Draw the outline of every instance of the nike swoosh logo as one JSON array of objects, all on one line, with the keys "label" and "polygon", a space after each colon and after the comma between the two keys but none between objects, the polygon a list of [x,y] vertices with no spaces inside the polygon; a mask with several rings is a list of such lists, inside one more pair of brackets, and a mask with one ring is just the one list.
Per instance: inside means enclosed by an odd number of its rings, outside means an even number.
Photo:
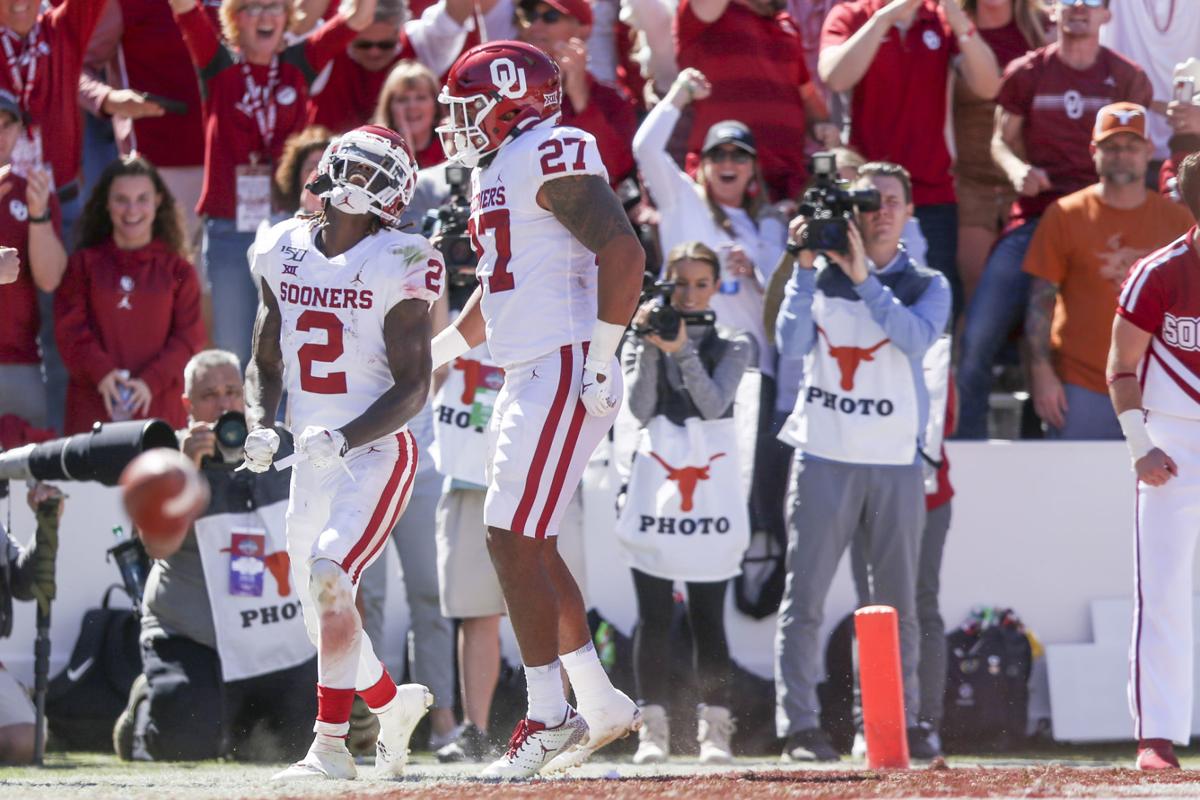
[{"label": "nike swoosh logo", "polygon": [[67,678],[73,683],[78,681],[90,668],[94,662],[94,657],[90,657],[76,668],[67,670]]}]

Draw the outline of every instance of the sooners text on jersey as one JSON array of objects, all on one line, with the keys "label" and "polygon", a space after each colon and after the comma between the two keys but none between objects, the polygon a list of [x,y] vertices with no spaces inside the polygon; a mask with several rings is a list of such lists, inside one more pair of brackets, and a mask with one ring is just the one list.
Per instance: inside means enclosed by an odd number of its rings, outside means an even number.
[{"label": "sooners text on jersey", "polygon": [[497,364],[504,367],[534,359],[566,345],[589,339],[597,312],[595,257],[548,211],[536,203],[539,188],[549,180],[576,175],[596,175],[608,180],[594,137],[584,131],[569,127],[552,127],[552,121],[545,121],[505,143],[487,166],[473,171],[470,231],[479,261],[476,272],[483,287],[482,311],[485,319],[488,347]]},{"label": "sooners text on jersey", "polygon": [[1186,418],[1200,419],[1200,257],[1196,250],[1198,228],[1194,226],[1184,236],[1148,255],[1133,266],[1120,295],[1117,313],[1145,331],[1154,334],[1141,367],[1144,408]]},{"label": "sooners text on jersey", "polygon": [[315,222],[296,218],[277,224],[256,241],[250,266],[255,275],[265,281],[277,300],[282,318],[280,340],[284,362],[289,427],[297,432],[312,424],[335,429],[354,419],[394,384],[387,358],[384,323],[387,313],[401,301],[414,298],[432,304],[443,291],[444,269],[441,257],[423,237],[390,229],[368,236],[348,251],[330,259],[324,256],[313,242]]}]

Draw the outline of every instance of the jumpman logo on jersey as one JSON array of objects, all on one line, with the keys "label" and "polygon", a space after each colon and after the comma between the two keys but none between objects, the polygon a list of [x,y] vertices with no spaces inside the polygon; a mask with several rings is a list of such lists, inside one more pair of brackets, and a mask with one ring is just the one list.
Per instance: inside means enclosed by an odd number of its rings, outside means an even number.
[{"label": "jumpman logo on jersey", "polygon": [[530,380],[536,379],[540,377],[537,372],[537,368],[535,367],[531,370]]},{"label": "jumpman logo on jersey", "polygon": [[363,282],[361,278],[362,267],[360,267],[354,278],[351,282],[351,284],[362,284]]},{"label": "jumpman logo on jersey", "polygon": [[378,450],[375,446],[370,446],[367,452],[368,453],[379,453],[382,451]]}]

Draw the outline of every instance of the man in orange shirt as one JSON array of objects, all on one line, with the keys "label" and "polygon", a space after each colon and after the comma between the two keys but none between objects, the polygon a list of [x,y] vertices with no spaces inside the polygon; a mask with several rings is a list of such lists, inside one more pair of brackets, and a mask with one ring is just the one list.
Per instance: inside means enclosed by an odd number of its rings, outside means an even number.
[{"label": "man in orange shirt", "polygon": [[1191,216],[1184,207],[1146,189],[1145,176],[1154,148],[1146,134],[1147,109],[1134,103],[1121,102],[1105,106],[1097,114],[1091,147],[1099,182],[1055,201],[1045,212],[1022,266],[1033,278],[1024,325],[1030,351],[1032,391],[1035,410],[1044,423],[1049,439],[1119,439],[1123,436],[1107,394],[1104,374],[1113,315],[1118,294],[1130,266],[1139,258],[1183,234],[1192,226]]}]

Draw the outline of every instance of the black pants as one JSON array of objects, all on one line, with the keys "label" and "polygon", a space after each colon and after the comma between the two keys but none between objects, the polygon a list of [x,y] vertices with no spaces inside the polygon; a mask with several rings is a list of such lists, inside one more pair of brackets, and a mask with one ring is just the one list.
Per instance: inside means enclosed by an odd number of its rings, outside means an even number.
[{"label": "black pants", "polygon": [[149,683],[149,697],[137,714],[134,738],[134,757],[148,757],[153,760],[202,760],[228,756],[243,760],[290,761],[302,758],[312,740],[312,724],[316,714],[316,657],[292,668],[232,682],[223,682],[218,654],[212,649],[184,637],[156,638],[142,645],[143,671]]},{"label": "black pants", "polygon": [[[670,629],[674,606],[673,582],[632,569],[639,615],[639,621],[634,637],[634,668],[638,694],[642,703],[669,706],[672,684]],[[726,582],[687,583],[688,626],[692,632],[694,666],[702,700],[705,704],[728,707],[729,685],[732,671],[724,624]]]}]

